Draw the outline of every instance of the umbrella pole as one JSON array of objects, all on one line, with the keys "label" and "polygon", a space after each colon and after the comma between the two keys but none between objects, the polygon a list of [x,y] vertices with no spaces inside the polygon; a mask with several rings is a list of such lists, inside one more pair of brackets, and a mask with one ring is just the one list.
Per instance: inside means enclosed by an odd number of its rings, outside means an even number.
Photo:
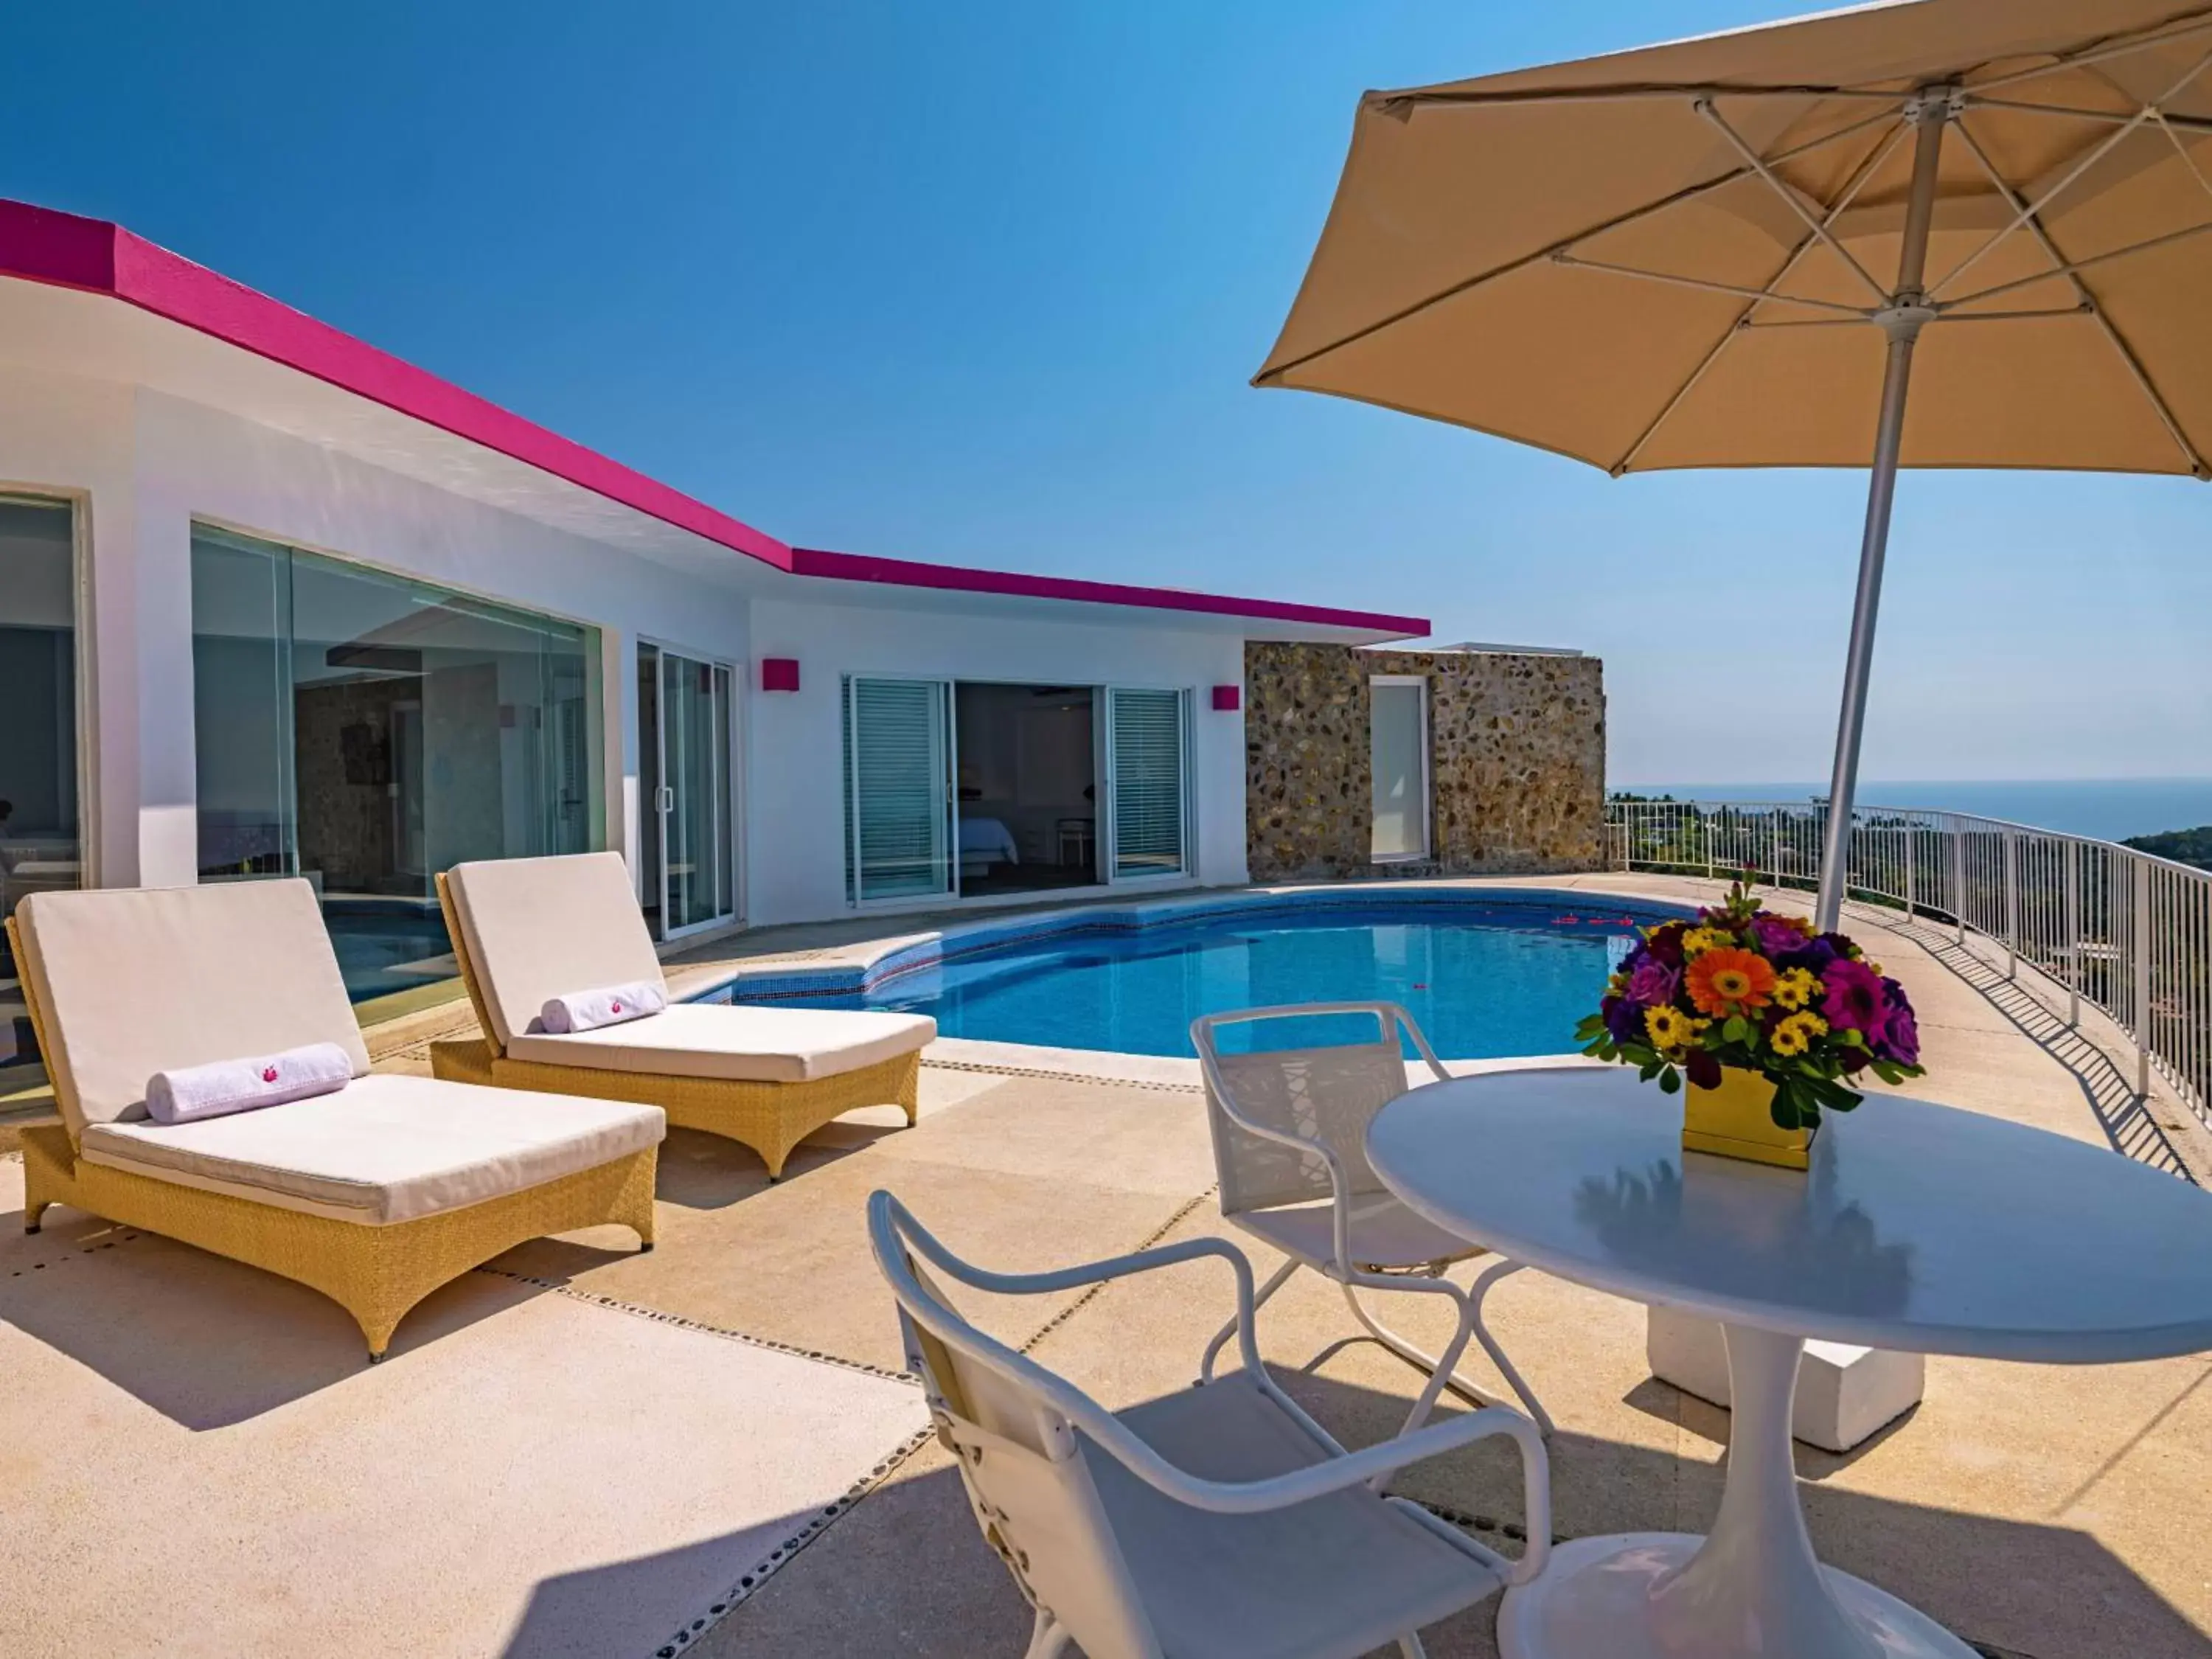
[{"label": "umbrella pole", "polygon": [[1815,923],[1823,933],[1837,928],[1847,884],[1852,813],[1875,630],[1914,347],[1922,327],[1936,315],[1923,294],[1926,253],[1936,202],[1940,150],[1944,127],[1953,114],[1951,88],[1927,88],[1908,117],[1917,127],[1912,183],[1899,258],[1898,284],[1890,304],[1875,317],[1889,337],[1824,836]]}]

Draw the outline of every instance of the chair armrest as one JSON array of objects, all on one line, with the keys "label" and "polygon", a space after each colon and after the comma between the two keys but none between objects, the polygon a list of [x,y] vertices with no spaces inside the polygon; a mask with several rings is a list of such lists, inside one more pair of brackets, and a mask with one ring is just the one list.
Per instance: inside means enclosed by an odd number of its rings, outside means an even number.
[{"label": "chair armrest", "polygon": [[1528,1547],[1509,1577],[1519,1583],[1540,1572],[1549,1551],[1552,1523],[1547,1460],[1540,1431],[1531,1419],[1508,1407],[1491,1407],[1353,1452],[1261,1480],[1227,1483],[1201,1479],[1169,1462],[1117,1419],[1112,1419],[1114,1432],[1103,1435],[1095,1421],[1081,1425],[1094,1441],[1157,1490],[1192,1507],[1222,1514],[1252,1514],[1285,1509],[1374,1480],[1402,1468],[1490,1437],[1503,1436],[1513,1439],[1522,1459]]}]

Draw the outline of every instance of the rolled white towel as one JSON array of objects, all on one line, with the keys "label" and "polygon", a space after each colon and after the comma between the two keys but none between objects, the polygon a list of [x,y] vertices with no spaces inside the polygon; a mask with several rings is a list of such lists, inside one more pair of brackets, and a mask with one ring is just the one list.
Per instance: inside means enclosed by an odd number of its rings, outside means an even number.
[{"label": "rolled white towel", "polygon": [[542,1006],[541,1021],[544,1031],[557,1034],[574,1034],[649,1016],[665,1011],[667,1000],[664,988],[648,982],[641,981],[554,996]]},{"label": "rolled white towel", "polygon": [[173,1125],[276,1105],[342,1090],[352,1079],[351,1061],[344,1049],[333,1043],[315,1043],[257,1058],[244,1058],[157,1073],[148,1081],[146,1102],[149,1115],[160,1124]]}]

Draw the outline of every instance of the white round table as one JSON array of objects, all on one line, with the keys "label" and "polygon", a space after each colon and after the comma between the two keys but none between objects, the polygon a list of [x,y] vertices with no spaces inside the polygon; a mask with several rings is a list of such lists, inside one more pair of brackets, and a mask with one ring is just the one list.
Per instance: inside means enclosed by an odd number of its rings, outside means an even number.
[{"label": "white round table", "polygon": [[1582,1539],[1557,1548],[1545,1573],[1504,1596],[1498,1625],[1504,1659],[1975,1659],[1967,1645],[1905,1603],[1814,1559],[1798,1497],[1789,1431],[1796,1370],[1808,1337],[1900,1351],[2044,1363],[2116,1363],[2212,1350],[2212,1196],[2109,1151],[1966,1111],[1878,1093],[1825,1122],[1804,1174],[1682,1151],[1680,1103],[1621,1068],[1574,1067],[1490,1073],[1416,1088],[1382,1108],[1368,1131],[1369,1158],[1389,1189],[1430,1221],[1515,1260],[1593,1287],[1711,1316],[1726,1325],[1734,1409],[1724,1497],[1711,1535],[1650,1533]]}]

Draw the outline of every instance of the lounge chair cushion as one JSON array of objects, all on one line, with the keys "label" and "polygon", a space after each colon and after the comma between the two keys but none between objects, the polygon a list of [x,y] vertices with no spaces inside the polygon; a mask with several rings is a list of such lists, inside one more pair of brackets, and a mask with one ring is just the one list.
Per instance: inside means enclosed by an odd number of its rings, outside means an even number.
[{"label": "lounge chair cushion", "polygon": [[258,1110],[175,1126],[128,1122],[93,1125],[84,1133],[81,1152],[87,1162],[304,1212],[368,1224],[386,1224],[446,1212],[529,1188],[648,1148],[663,1139],[666,1120],[659,1107],[469,1085],[381,1073],[358,1079],[342,1091]]},{"label": "lounge chair cushion", "polygon": [[927,1017],[873,1012],[678,1004],[650,1018],[568,1035],[532,1034],[516,1036],[507,1047],[511,1059],[552,1065],[603,1068],[670,1076],[761,1082],[798,1082],[846,1073],[921,1049],[936,1037],[935,1022]]},{"label": "lounge chair cushion", "polygon": [[580,989],[641,981],[665,990],[659,961],[624,860],[613,852],[587,854],[461,863],[447,872],[447,886],[477,978],[495,1043],[505,1053],[517,1037],[542,1028],[541,1010],[547,1000]]},{"label": "lounge chair cushion", "polygon": [[73,1136],[81,1139],[88,1125],[145,1119],[146,1085],[155,1073],[327,1042],[344,1050],[356,1077],[368,1072],[368,1058],[311,884],[292,879],[228,883],[191,888],[43,892],[27,896],[15,914],[25,944],[24,969],[43,1012],[48,1057],[61,1112]]}]

